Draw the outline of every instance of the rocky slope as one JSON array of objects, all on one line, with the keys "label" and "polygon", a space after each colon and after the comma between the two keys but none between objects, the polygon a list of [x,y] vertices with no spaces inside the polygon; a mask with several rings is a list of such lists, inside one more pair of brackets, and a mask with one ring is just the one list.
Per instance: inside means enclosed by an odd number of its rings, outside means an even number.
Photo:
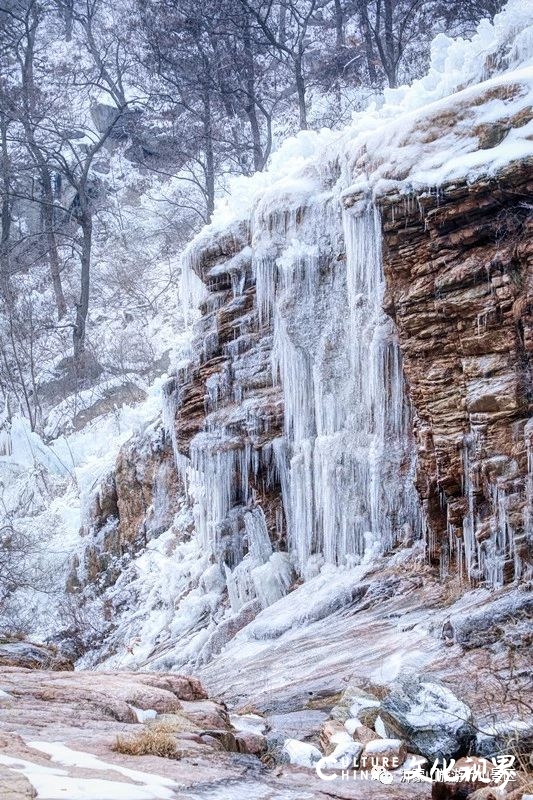
[{"label": "rocky slope", "polygon": [[[132,673],[65,673],[2,667],[0,671],[0,788],[2,800],[27,800],[37,797],[59,800],[64,797],[91,800],[201,800],[209,798],[256,798],[260,800],[322,800],[330,795],[327,783],[303,768],[286,766],[268,770],[258,757],[265,753],[265,737],[249,728],[252,723],[265,726],[259,716],[229,717],[224,706],[208,699],[199,682],[179,675]],[[427,786],[383,786],[376,781],[360,782],[343,782],[334,796],[356,800],[366,797],[386,798],[429,797]]]}]

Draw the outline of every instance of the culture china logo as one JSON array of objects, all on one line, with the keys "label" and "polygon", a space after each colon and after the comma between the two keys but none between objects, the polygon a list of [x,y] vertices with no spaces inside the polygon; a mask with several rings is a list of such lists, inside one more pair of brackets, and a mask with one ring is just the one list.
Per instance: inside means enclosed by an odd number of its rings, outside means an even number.
[{"label": "culture china logo", "polygon": [[501,755],[490,759],[464,758],[459,762],[455,760],[435,759],[429,771],[425,759],[415,759],[413,764],[404,765],[400,772],[399,758],[388,758],[376,759],[364,757],[360,760],[347,756],[338,759],[330,756],[321,758],[315,765],[316,773],[321,780],[330,781],[340,778],[342,780],[374,780],[386,784],[392,784],[396,776],[400,776],[400,783],[466,783],[494,785],[504,789],[510,781],[516,780],[515,755]]}]

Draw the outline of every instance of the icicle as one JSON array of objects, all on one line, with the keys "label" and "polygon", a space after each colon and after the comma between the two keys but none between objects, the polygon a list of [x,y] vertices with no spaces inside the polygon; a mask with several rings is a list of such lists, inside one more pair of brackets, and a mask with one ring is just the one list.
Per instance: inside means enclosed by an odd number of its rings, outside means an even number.
[{"label": "icicle", "polygon": [[196,435],[190,444],[191,466],[190,493],[194,500],[194,512],[197,534],[202,547],[214,555],[218,555],[220,543],[219,536],[221,523],[223,523],[232,507],[237,504],[246,504],[249,500],[249,486],[250,446],[232,438],[223,430],[214,432],[203,432]]},{"label": "icicle", "polygon": [[248,543],[248,549],[252,558],[259,563],[265,563],[269,558],[272,553],[272,547],[269,536],[263,511],[259,506],[249,511],[244,514],[244,520]]},{"label": "icicle", "polygon": [[472,435],[468,435],[464,437],[463,446],[463,492],[467,501],[467,513],[463,520],[463,548],[466,572],[469,579],[471,578],[475,562],[476,549],[475,530],[474,507],[474,491],[471,472],[470,459],[470,452],[474,445],[474,440]]},{"label": "icicle", "polygon": [[[341,274],[342,262],[330,265],[329,285],[320,286],[319,255],[313,242],[334,243],[337,220],[328,219],[329,229],[323,232],[319,215],[310,210],[295,236],[277,260],[277,281],[270,286],[268,303],[273,307],[274,345],[272,355],[272,372],[283,388],[285,419],[285,448],[277,447],[288,526],[289,548],[302,575],[314,554],[322,553],[326,561],[334,564],[357,563],[370,541],[386,548],[393,544],[400,526],[407,522],[418,532],[421,524],[415,492],[411,485],[413,468],[406,477],[400,476],[400,466],[407,458],[410,413],[406,405],[400,352],[393,335],[392,322],[382,313],[383,279],[381,263],[381,229],[378,211],[370,203],[359,216],[346,211],[344,221],[346,255],[346,274]],[[390,469],[390,458],[399,472]],[[343,315],[343,303],[348,313]]]},{"label": "icicle", "polygon": [[190,324],[200,304],[206,297],[208,293],[204,284],[198,276],[194,268],[197,264],[198,258],[198,254],[194,246],[191,246],[184,251],[181,261],[181,272],[179,289],[180,299],[186,324]]},{"label": "icicle", "polygon": [[244,513],[244,519],[248,544],[248,553],[232,572],[226,564],[225,567],[228,593],[232,610],[236,611],[246,602],[256,596],[264,609],[285,595],[293,579],[293,570],[287,553],[273,552],[262,508],[257,507]]}]

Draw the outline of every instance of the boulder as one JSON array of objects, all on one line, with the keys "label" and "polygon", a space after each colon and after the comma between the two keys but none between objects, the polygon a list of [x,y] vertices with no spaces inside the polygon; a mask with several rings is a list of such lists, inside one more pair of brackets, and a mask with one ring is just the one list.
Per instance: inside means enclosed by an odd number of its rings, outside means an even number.
[{"label": "boulder", "polygon": [[211,700],[204,700],[200,701],[181,701],[181,709],[184,715],[192,722],[199,727],[205,729],[230,730],[230,724],[229,717],[224,706]]},{"label": "boulder", "polygon": [[355,741],[339,743],[330,755],[325,758],[325,767],[328,771],[337,770],[348,770],[358,768],[363,751],[363,744]]},{"label": "boulder", "polygon": [[478,724],[475,745],[475,752],[480,756],[487,758],[510,752],[514,754],[525,754],[528,758],[533,749],[533,721],[512,720],[505,722],[499,722],[493,725],[484,725]]},{"label": "boulder", "polygon": [[343,693],[339,703],[333,707],[331,714],[331,718],[344,723],[347,719],[356,717],[365,725],[372,728],[375,720],[379,712],[380,702],[379,698],[359,686],[354,682],[350,682]]},{"label": "boulder", "polygon": [[380,717],[388,737],[404,739],[409,750],[425,756],[431,761],[437,758],[456,758],[467,753],[475,737],[470,709],[445,686],[434,679],[419,677],[405,680],[393,686],[390,695],[381,704]]},{"label": "boulder", "polygon": [[451,642],[457,643],[466,649],[480,647],[497,642],[504,635],[505,631],[522,623],[529,628],[531,616],[533,612],[533,592],[525,591],[518,591],[491,602],[484,603],[482,607],[473,611],[465,611],[453,615],[443,625],[442,636]]},{"label": "boulder", "polygon": [[230,731],[223,729],[208,729],[199,734],[201,740],[205,743],[216,747],[213,742],[217,742],[220,748],[228,752],[244,752],[239,750],[235,735]]},{"label": "boulder", "polygon": [[294,739],[287,739],[284,744],[284,750],[288,755],[290,763],[295,765],[307,767],[313,767],[322,757],[322,753],[313,745]]},{"label": "boulder", "polygon": [[37,795],[35,790],[27,778],[22,774],[16,773],[12,770],[8,770],[7,767],[0,765],[0,797],[4,800],[33,800]]},{"label": "boulder", "polygon": [[249,731],[240,731],[235,734],[235,739],[237,750],[238,752],[258,756],[258,757],[267,751],[267,739],[261,734]]},{"label": "boulder", "polygon": [[55,646],[33,643],[25,641],[9,640],[0,641],[0,666],[19,667],[29,669],[42,669],[64,671],[72,671],[74,667],[72,662],[61,654]]},{"label": "boulder", "polygon": [[356,718],[351,718],[346,721],[344,726],[348,733],[356,740],[366,745],[367,743],[376,739],[376,732],[370,728],[364,725]]},{"label": "boulder", "polygon": [[404,763],[407,755],[407,749],[405,743],[399,739],[374,739],[365,744],[364,750],[361,759],[361,766],[364,770],[367,766],[382,766],[388,769],[397,769]]},{"label": "boulder", "polygon": [[323,725],[320,734],[320,745],[324,752],[329,755],[335,748],[339,744],[353,741],[353,737],[346,729],[342,723],[336,720],[327,720]]},{"label": "boulder", "polygon": [[177,674],[148,674],[138,673],[138,680],[145,684],[172,692],[179,700],[190,701],[203,700],[208,698],[207,693],[200,681],[196,678]]}]

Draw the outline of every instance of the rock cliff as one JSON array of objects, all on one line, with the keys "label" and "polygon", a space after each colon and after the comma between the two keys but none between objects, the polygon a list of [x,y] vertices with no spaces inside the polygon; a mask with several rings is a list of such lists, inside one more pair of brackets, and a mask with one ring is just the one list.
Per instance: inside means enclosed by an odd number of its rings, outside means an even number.
[{"label": "rock cliff", "polygon": [[520,579],[532,563],[531,519],[532,509],[530,444],[532,407],[531,382],[532,336],[533,216],[530,201],[533,189],[532,162],[527,160],[515,163],[488,179],[442,187],[437,195],[428,195],[415,202],[387,200],[382,203],[386,289],[385,308],[397,326],[409,393],[415,412],[414,428],[417,446],[417,488],[424,505],[431,557],[439,556],[444,574],[458,561],[457,569],[474,582],[485,578],[493,585]]},{"label": "rock cliff", "polygon": [[[175,555],[179,589],[166,605],[166,622],[149,663],[157,668],[215,661],[232,638],[266,639],[284,635],[288,628],[325,618],[359,599],[363,577],[378,566],[385,575],[411,553],[421,578],[422,605],[437,590],[436,607],[446,606],[446,599],[431,581],[454,586],[450,603],[471,590],[495,592],[531,578],[532,484],[531,436],[532,248],[533,79],[523,35],[512,28],[495,30],[494,42],[474,42],[475,59],[459,48],[465,72],[455,72],[457,53],[437,58],[426,81],[395,91],[381,109],[360,114],[342,134],[303,132],[274,157],[269,171],[242,182],[186,250],[182,260],[182,302],[197,314],[190,360],[165,384],[161,447],[121,453],[110,491],[102,490],[92,527],[106,551],[107,520],[117,518],[110,535],[141,546],[162,529],[146,523],[163,463],[167,517],[184,504],[191,508],[190,548]],[[478,59],[485,63],[481,82]]]}]

